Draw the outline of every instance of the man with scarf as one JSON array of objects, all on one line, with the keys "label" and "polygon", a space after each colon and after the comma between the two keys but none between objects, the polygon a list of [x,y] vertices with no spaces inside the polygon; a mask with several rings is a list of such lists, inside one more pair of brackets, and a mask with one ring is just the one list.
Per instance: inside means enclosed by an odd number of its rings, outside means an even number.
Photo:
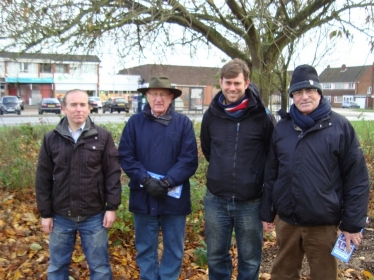
[{"label": "man with scarf", "polygon": [[[190,188],[189,178],[196,172],[198,162],[196,138],[191,120],[187,116],[175,112],[171,102],[182,94],[180,90],[172,87],[168,77],[152,77],[147,88],[141,88],[137,90],[146,96],[148,103],[144,107],[143,111],[130,117],[122,133],[119,146],[120,163],[123,169],[130,179],[129,185],[130,191],[129,210],[134,213],[135,236],[135,244],[137,251],[136,262],[140,269],[140,280],[177,280],[179,276],[184,252],[184,245],[186,217],[191,211]],[[160,263],[158,256],[159,233],[160,227],[162,233],[163,251]]]},{"label": "man with scarf", "polygon": [[245,62],[239,59],[234,59],[222,67],[219,81],[221,90],[213,99],[208,109],[204,114],[201,127],[201,147],[205,157],[209,163],[207,174],[207,191],[204,200],[205,222],[205,235],[207,247],[207,254],[210,280],[230,280],[232,273],[232,262],[230,252],[232,236],[234,229],[238,254],[238,280],[258,280],[262,252],[263,230],[259,214],[263,183],[266,157],[270,147],[271,136],[274,128],[273,116],[264,107],[260,99],[257,87],[250,83],[248,67]]},{"label": "man with scarf", "polygon": [[271,280],[299,279],[304,255],[306,255],[310,267],[311,279],[326,280],[337,279],[337,260],[330,254],[336,241],[338,227],[345,235],[348,252],[351,248],[351,244],[359,245],[363,237],[360,231],[365,225],[367,214],[369,187],[367,167],[359,141],[351,124],[345,117],[331,111],[331,105],[324,97],[316,70],[307,64],[296,67],[292,76],[289,93],[293,103],[288,114],[280,112],[282,118],[275,127],[272,139],[272,144],[266,166],[263,198],[260,212],[265,231],[269,231],[273,226],[274,218],[278,249],[271,273]]}]

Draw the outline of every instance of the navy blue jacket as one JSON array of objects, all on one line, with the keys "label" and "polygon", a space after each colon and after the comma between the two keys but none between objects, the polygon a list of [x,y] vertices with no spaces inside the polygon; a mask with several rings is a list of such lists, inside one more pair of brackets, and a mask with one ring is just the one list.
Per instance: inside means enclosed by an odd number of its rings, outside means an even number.
[{"label": "navy blue jacket", "polygon": [[366,163],[356,134],[348,119],[332,111],[327,117],[316,123],[316,125],[303,133],[293,122],[289,114],[279,122],[275,128],[272,139],[272,145],[266,167],[264,194],[260,213],[263,221],[272,222],[276,214],[283,220],[291,224],[305,226],[340,225],[340,229],[353,233],[357,232],[364,227],[367,213],[369,190],[369,183]]},{"label": "navy blue jacket", "polygon": [[[190,189],[189,179],[196,171],[198,164],[197,147],[195,134],[191,120],[187,116],[175,112],[171,105],[167,113],[171,118],[170,122],[166,125],[159,123],[151,115],[148,103],[142,112],[130,117],[123,131],[119,145],[120,163],[122,168],[130,179],[129,185],[130,191],[129,211],[136,213],[140,213],[154,215],[169,214],[180,215],[188,214],[191,212]],[[164,199],[159,200],[152,197],[140,186],[144,178],[148,176],[147,171],[162,175],[170,183],[171,187],[177,186],[183,184],[182,193],[181,197],[178,199],[168,196]]]},{"label": "navy blue jacket", "polygon": [[218,98],[223,94],[221,90],[212,101],[209,108],[204,114],[201,127],[201,146],[205,157],[209,163],[207,175],[207,187],[212,194],[229,199],[233,198],[240,201],[246,201],[261,197],[263,185],[266,156],[269,150],[271,141],[271,137],[274,127],[273,119],[269,112],[264,108],[261,102],[256,101],[255,94],[258,96],[257,87],[250,86],[245,93],[249,98],[249,102],[242,117],[238,118],[234,118],[228,115],[218,104]]}]

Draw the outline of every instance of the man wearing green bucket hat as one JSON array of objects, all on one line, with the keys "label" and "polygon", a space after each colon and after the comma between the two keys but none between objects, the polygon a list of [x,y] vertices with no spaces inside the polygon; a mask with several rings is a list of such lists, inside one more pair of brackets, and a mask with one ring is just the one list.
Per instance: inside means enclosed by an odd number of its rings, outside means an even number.
[{"label": "man wearing green bucket hat", "polygon": [[[191,211],[190,190],[189,178],[195,173],[198,163],[196,138],[191,120],[185,115],[175,112],[171,102],[182,94],[180,90],[172,87],[168,77],[152,77],[148,87],[137,90],[146,96],[148,103],[144,106],[143,111],[130,117],[123,131],[119,145],[120,163],[123,169],[130,179],[129,185],[130,191],[129,210],[134,213],[135,233],[135,244],[137,251],[136,261],[140,269],[140,280],[178,279],[180,272],[184,249],[184,244],[186,217]],[[163,253],[160,263],[158,257],[158,239],[160,227],[162,232],[163,242]]]}]

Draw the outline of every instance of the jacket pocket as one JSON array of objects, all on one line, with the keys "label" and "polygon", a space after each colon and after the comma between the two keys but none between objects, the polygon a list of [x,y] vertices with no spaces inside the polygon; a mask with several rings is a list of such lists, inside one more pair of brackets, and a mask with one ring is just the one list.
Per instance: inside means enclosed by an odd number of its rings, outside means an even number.
[{"label": "jacket pocket", "polygon": [[97,145],[97,143],[85,143],[83,149],[84,147],[84,155],[82,155],[86,158],[86,162],[90,167],[94,167],[101,166],[102,156],[103,150],[104,152],[104,147],[101,145]]}]

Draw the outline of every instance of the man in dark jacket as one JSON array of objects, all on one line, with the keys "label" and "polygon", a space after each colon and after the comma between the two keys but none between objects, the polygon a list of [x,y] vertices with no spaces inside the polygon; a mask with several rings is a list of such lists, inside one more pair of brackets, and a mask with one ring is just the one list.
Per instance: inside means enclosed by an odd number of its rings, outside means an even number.
[{"label": "man in dark jacket", "polygon": [[366,163],[356,134],[348,119],[332,111],[330,103],[324,98],[316,70],[307,64],[296,67],[291,80],[289,94],[293,101],[289,114],[283,114],[282,120],[278,122],[272,137],[272,145],[266,167],[265,184],[261,212],[261,216],[265,230],[269,231],[276,214],[275,225],[278,248],[278,252],[272,268],[271,276],[273,280],[299,279],[304,253],[308,259],[312,279],[325,280],[337,279],[337,263],[331,252],[337,237],[338,225],[345,236],[348,252],[351,244],[359,245],[362,237],[360,231],[365,225],[368,204],[369,184]]},{"label": "man in dark jacket", "polygon": [[263,230],[259,214],[264,175],[264,169],[266,158],[270,145],[270,141],[274,126],[272,117],[264,107],[260,99],[257,87],[250,83],[248,67],[245,62],[239,59],[234,59],[223,66],[221,70],[220,85],[222,90],[215,96],[208,110],[204,114],[201,127],[201,145],[203,153],[209,164],[207,175],[207,192],[204,199],[205,215],[205,232],[210,280],[230,280],[232,273],[232,264],[230,251],[233,229],[235,234],[238,251],[238,280],[258,280],[262,251]]},{"label": "man in dark jacket", "polygon": [[[181,90],[172,88],[168,77],[152,77],[147,88],[141,88],[137,90],[146,96],[148,103],[141,112],[130,117],[123,131],[119,146],[120,162],[123,169],[130,179],[129,185],[130,193],[129,210],[134,213],[135,231],[135,243],[137,251],[136,261],[140,269],[140,280],[177,280],[179,276],[184,252],[184,246],[186,215],[191,212],[190,189],[189,179],[196,171],[198,163],[196,139],[192,123],[187,116],[175,112],[171,104],[173,100],[181,95]],[[158,240],[160,226],[162,232],[163,252],[160,264],[158,257]]]},{"label": "man in dark jacket", "polygon": [[66,93],[62,103],[62,110],[66,116],[59,123],[54,130],[45,135],[40,149],[36,175],[36,192],[37,206],[42,218],[43,231],[50,234],[50,264],[48,270],[48,280],[69,279],[69,266],[76,239],[76,232],[80,233],[82,246],[89,266],[91,280],[108,279],[113,279],[109,262],[107,229],[111,227],[116,217],[116,211],[121,199],[120,169],[118,151],[109,132],[95,125],[88,116],[90,110],[87,92],[79,90],[71,90]]}]

